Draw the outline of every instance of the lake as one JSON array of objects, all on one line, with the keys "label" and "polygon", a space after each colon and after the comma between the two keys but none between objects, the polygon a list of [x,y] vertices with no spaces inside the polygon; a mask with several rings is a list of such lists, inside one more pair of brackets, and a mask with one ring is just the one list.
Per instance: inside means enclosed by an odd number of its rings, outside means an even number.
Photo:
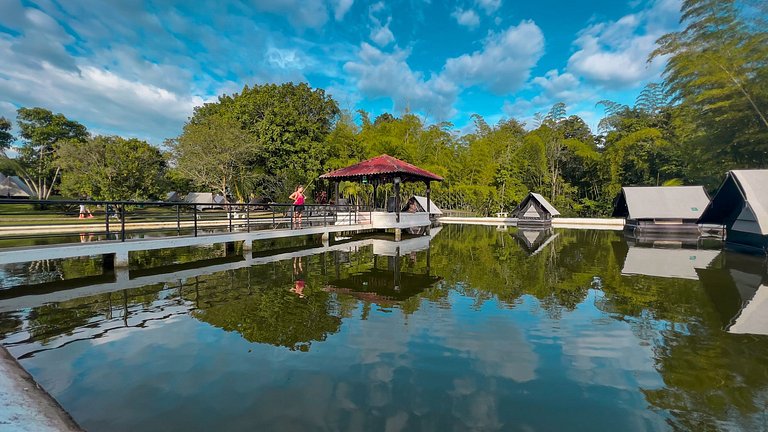
[{"label": "lake", "polygon": [[[301,242],[264,247],[254,253],[268,258],[272,246],[297,257],[245,267],[223,248],[201,248],[144,253],[133,257],[133,275],[200,268],[199,275],[123,290],[106,292],[0,312],[0,337],[7,348],[48,392],[88,431],[168,430],[391,431],[501,430],[506,431],[601,430],[763,430],[768,428],[768,299],[765,259],[704,248],[701,243],[641,242],[625,238],[621,232],[579,230],[519,231],[515,228],[448,225],[428,237],[405,240],[401,245],[382,239],[354,239],[349,248],[314,254],[300,252],[318,246]],[[72,285],[71,278],[100,278],[99,261],[82,259],[0,268],[5,285],[30,284],[30,289],[49,292]],[[19,296],[20,286],[0,290],[0,307]],[[214,273],[204,269],[213,262]]]}]

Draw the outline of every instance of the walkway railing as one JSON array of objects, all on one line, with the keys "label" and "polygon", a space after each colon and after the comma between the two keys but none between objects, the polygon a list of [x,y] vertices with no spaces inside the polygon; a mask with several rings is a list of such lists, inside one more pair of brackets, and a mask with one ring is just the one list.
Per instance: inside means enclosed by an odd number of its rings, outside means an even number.
[{"label": "walkway railing", "polygon": [[[0,247],[18,246],[21,240],[31,241],[35,244],[46,242],[59,243],[110,240],[124,241],[133,237],[198,235],[226,232],[248,232],[267,229],[299,229],[310,226],[370,224],[372,208],[355,205],[306,204],[300,216],[292,204],[280,203],[258,204],[228,203],[210,203],[67,200],[30,200],[0,199]],[[80,205],[86,205],[87,212],[81,216]]]}]

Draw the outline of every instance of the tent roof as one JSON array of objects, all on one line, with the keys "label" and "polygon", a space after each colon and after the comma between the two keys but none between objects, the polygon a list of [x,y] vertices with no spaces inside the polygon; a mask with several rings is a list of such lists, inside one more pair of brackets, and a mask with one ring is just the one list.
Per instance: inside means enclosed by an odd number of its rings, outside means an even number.
[{"label": "tent roof", "polygon": [[[418,196],[414,195],[413,197],[418,203],[424,211],[426,211],[427,205],[427,198],[422,196]],[[435,204],[431,199],[429,200],[430,206],[430,215],[442,215],[443,213]]]},{"label": "tent roof", "polygon": [[403,181],[442,181],[443,178],[435,174],[406,162],[385,154],[362,162],[321,175],[319,178],[324,179],[357,181],[365,177],[370,177],[391,178],[399,175]]},{"label": "tent roof", "polygon": [[[623,187],[617,207],[614,211],[614,216],[624,216],[628,219],[699,219],[709,203],[709,199],[703,186],[668,186],[666,187]],[[622,195],[627,208],[627,214],[621,214],[622,209],[618,207],[622,205]]]},{"label": "tent roof", "polygon": [[768,170],[733,170],[728,172],[724,181],[713,198],[711,203],[701,216],[701,222],[708,223],[725,224],[728,217],[732,214],[736,207],[741,208],[743,199],[754,215],[762,235],[768,235],[768,190],[765,186],[768,182]]},{"label": "tent roof", "polygon": [[28,198],[32,196],[32,194],[26,190],[27,188],[20,185],[15,181],[13,177],[6,177],[0,181],[0,197]]},{"label": "tent roof", "polygon": [[696,268],[704,269],[716,258],[720,251],[716,250],[674,249],[651,248],[631,246],[627,253],[621,273],[625,275],[642,275],[660,277],[698,280]]},{"label": "tent roof", "polygon": [[187,195],[184,201],[188,203],[211,204],[218,204],[214,200],[214,194],[209,192],[191,192],[187,194]]}]

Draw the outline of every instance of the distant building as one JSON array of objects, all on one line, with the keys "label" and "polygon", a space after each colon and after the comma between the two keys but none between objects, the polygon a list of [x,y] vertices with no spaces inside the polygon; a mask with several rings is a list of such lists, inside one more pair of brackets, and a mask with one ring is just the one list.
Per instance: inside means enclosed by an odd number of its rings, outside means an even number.
[{"label": "distant building", "polygon": [[703,186],[670,186],[668,187],[623,187],[615,202],[613,217],[622,217],[626,219],[625,229],[635,234],[687,234],[698,235],[700,231],[698,221],[709,203],[709,198]]},{"label": "distant building", "polygon": [[550,227],[554,216],[559,216],[560,212],[556,209],[541,195],[536,193],[531,192],[523,200],[513,212],[513,216],[518,219],[517,227],[544,228]]},{"label": "distant building", "polygon": [[741,249],[763,253],[768,253],[768,170],[732,170],[727,173],[726,177],[711,202],[702,215],[699,222],[724,225],[726,230],[726,247]]}]

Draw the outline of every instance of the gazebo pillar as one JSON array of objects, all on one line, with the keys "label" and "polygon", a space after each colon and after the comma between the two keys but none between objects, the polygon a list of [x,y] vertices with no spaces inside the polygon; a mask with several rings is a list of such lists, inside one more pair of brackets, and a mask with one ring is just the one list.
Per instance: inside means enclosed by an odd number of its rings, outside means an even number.
[{"label": "gazebo pillar", "polygon": [[401,180],[400,177],[394,177],[394,197],[396,217],[396,222],[400,224],[400,184]]},{"label": "gazebo pillar", "polygon": [[428,214],[428,218],[430,215],[431,193],[430,181],[426,181],[426,201],[427,199],[426,207],[426,211]]},{"label": "gazebo pillar", "polygon": [[378,180],[374,180],[373,183],[373,200],[372,205],[374,211],[377,207],[376,206],[377,198]]},{"label": "gazebo pillar", "polygon": [[336,181],[334,183],[334,203],[337,207],[339,204],[339,183],[340,182]]}]

